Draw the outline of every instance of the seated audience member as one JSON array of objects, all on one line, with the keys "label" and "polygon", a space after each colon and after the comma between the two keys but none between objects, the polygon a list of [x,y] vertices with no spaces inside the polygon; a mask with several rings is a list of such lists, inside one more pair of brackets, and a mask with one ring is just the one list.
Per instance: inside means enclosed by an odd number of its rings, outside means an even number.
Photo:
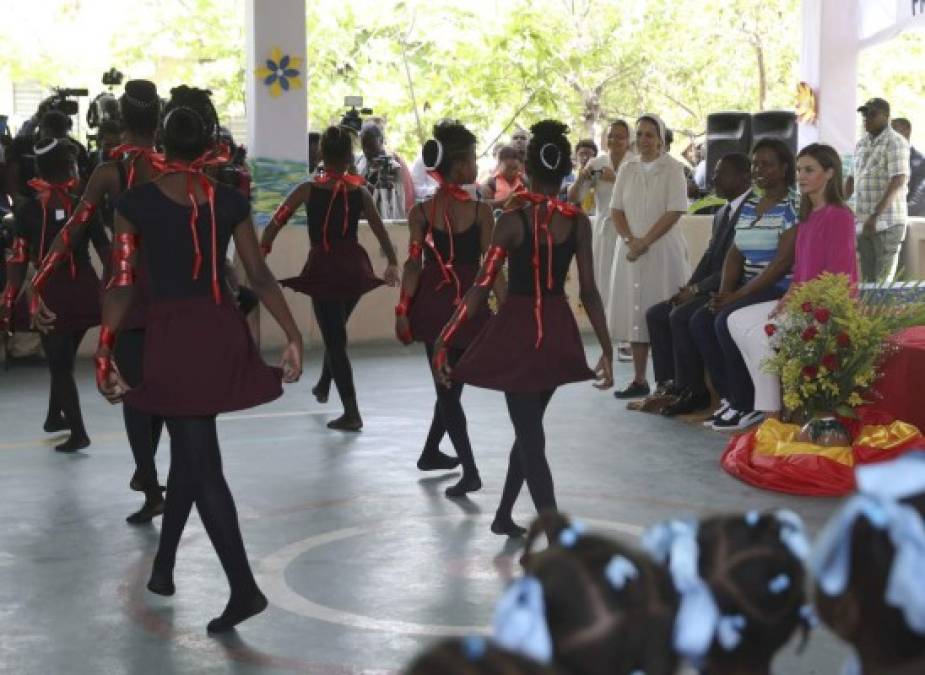
[{"label": "seated audience member", "polygon": [[523,656],[503,650],[484,637],[478,636],[470,636],[459,639],[450,639],[439,642],[419,655],[404,671],[404,675],[557,675],[551,669]]},{"label": "seated audience member", "polygon": [[750,187],[750,170],[748,157],[740,152],[725,156],[717,162],[714,181],[718,195],[730,201],[714,216],[710,242],[691,278],[671,299],[652,306],[645,315],[652,347],[653,366],[658,389],[640,408],[649,411],[659,410],[666,415],[686,414],[708,407],[711,399],[704,378],[704,365],[692,337],[690,323],[695,312],[707,305],[711,294],[719,289],[725,259],[734,237],[736,223]]},{"label": "seated audience member", "polygon": [[815,600],[820,617],[835,634],[854,648],[856,657],[842,672],[848,675],[917,675],[925,672],[925,547],[925,453],[917,451],[892,461],[862,466],[856,470],[858,494],[848,499],[832,517],[816,540],[810,564],[815,581]]},{"label": "seated audience member", "polygon": [[[792,285],[811,281],[825,272],[846,275],[854,284],[859,280],[855,239],[855,219],[843,198],[841,161],[837,151],[829,145],[812,144],[802,150],[797,157],[797,174],[801,194],[800,219],[797,233]],[[777,417],[782,409],[779,376],[763,371],[762,364],[772,353],[769,336],[766,327],[776,314],[782,311],[787,294],[780,300],[755,304],[732,313],[728,319],[728,329],[743,357],[754,385],[754,410]]]},{"label": "seated audience member", "polygon": [[[628,675],[641,672],[647,675],[669,675],[675,672],[677,659],[671,648],[671,637],[679,598],[666,571],[643,554],[624,545],[599,536],[586,534],[580,523],[571,523],[560,514],[546,513],[531,526],[523,559],[525,576],[509,587],[497,605],[494,622],[494,641],[501,646],[547,664],[554,664],[557,672],[587,675]],[[536,539],[545,532],[551,546],[538,553],[531,552]]]},{"label": "seated audience member", "polygon": [[494,209],[503,208],[504,204],[512,194],[526,187],[526,179],[524,175],[524,155],[513,146],[503,146],[499,152],[499,168],[497,173],[480,186],[483,198],[491,204]]},{"label": "seated audience member", "polygon": [[925,217],[925,156],[911,145],[911,122],[905,118],[894,118],[891,122],[892,128],[910,142],[910,171],[907,185],[908,193],[907,199],[908,211],[908,217]]},{"label": "seated audience member", "polygon": [[752,178],[756,189],[749,194],[741,208],[733,243],[726,256],[720,288],[712,295],[708,305],[694,313],[690,324],[693,337],[713,385],[721,399],[720,406],[706,423],[716,430],[737,430],[748,428],[762,419],[761,414],[754,411],[754,389],[742,356],[728,329],[728,316],[737,310],[755,304],[779,299],[789,287],[788,275],[793,261],[799,203],[795,189],[795,158],[786,143],[776,139],[763,139],[756,144],[752,152]]},{"label": "seated audience member", "polygon": [[362,154],[356,162],[357,173],[366,180],[378,211],[384,220],[404,219],[415,202],[414,187],[409,169],[398,155],[386,149],[383,128],[374,122],[365,122],[361,128],[360,135]]},{"label": "seated audience member", "polygon": [[789,511],[760,514],[756,511],[743,515],[711,517],[701,522],[673,520],[655,526],[643,535],[644,548],[666,565],[681,599],[674,628],[673,645],[678,654],[702,675],[769,675],[774,655],[790,640],[798,628],[803,628],[805,640],[811,625],[812,612],[805,602],[805,574],[803,562],[810,550],[800,517]]}]

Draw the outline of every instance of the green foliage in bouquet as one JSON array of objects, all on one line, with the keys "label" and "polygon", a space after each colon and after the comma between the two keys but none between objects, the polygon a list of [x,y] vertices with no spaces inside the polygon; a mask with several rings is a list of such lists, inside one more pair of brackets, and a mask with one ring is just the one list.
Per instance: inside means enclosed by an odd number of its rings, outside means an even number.
[{"label": "green foliage in bouquet", "polygon": [[808,419],[818,414],[836,413],[845,417],[854,417],[856,408],[869,401],[872,386],[878,377],[880,364],[891,348],[888,339],[899,330],[912,326],[925,324],[925,302],[901,302],[883,292],[876,292],[860,297],[853,291],[847,276],[826,273],[814,280],[794,287],[784,300],[784,310],[764,328],[776,353],[763,364],[765,371],[780,376],[784,406]]}]

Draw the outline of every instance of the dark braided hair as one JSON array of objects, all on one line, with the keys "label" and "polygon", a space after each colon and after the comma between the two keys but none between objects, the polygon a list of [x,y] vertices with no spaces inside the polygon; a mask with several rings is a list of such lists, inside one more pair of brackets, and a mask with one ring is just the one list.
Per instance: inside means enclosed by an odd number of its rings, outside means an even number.
[{"label": "dark braided hair", "polygon": [[531,137],[527,147],[526,170],[528,176],[546,183],[559,185],[564,177],[568,176],[572,172],[571,146],[567,136],[569,129],[564,123],[554,120],[543,120],[530,127]]},{"label": "dark braided hair", "polygon": [[803,613],[805,602],[805,572],[802,562],[783,541],[782,532],[786,525],[774,514],[752,513],[745,515],[711,517],[701,523],[697,535],[700,575],[712,592],[721,615],[728,616],[741,615],[745,620],[740,642],[729,651],[715,639],[706,657],[707,666],[718,663],[759,667],[767,664],[800,626],[809,627]]},{"label": "dark braided hair", "polygon": [[[815,601],[821,619],[840,637],[854,646],[863,661],[884,667],[894,666],[925,657],[925,636],[910,629],[901,609],[887,604],[885,600],[887,585],[897,551],[887,530],[875,527],[867,518],[858,518],[851,531],[850,556],[850,573],[845,592],[838,596],[829,596],[816,586]],[[925,519],[925,493],[898,501],[913,508]]]},{"label": "dark braided hair", "polygon": [[419,655],[403,672],[407,675],[554,675],[550,669],[521,656],[501,649],[482,638],[463,638],[462,640],[452,639],[440,642]]},{"label": "dark braided hair", "polygon": [[53,138],[66,138],[72,129],[72,119],[66,114],[58,110],[50,110],[42,115],[39,125],[39,136],[44,139]]},{"label": "dark braided hair", "polygon": [[192,160],[201,156],[213,144],[218,126],[218,116],[212,103],[210,91],[184,85],[171,89],[171,97],[165,108],[163,122],[163,144],[168,154],[183,160]]},{"label": "dark braided hair", "polygon": [[351,131],[345,127],[333,125],[327,128],[321,136],[320,143],[320,152],[323,162],[327,165],[332,162],[337,163],[351,163],[353,159],[353,135]]},{"label": "dark braided hair", "polygon": [[[463,160],[476,144],[477,140],[474,134],[458,121],[448,120],[437,124],[433,128],[433,139],[426,141],[422,149],[422,158],[426,167],[432,167],[445,177],[449,174],[455,162]],[[441,159],[437,164],[438,155]],[[439,154],[442,145],[442,155]]]},{"label": "dark braided hair", "polygon": [[[45,138],[36,142],[34,148],[36,155],[36,168],[39,176],[47,181],[54,181],[68,178],[71,168],[77,157],[77,147],[68,139]],[[53,144],[55,146],[45,152],[41,152]]]},{"label": "dark braided hair", "polygon": [[[666,571],[643,553],[603,537],[583,534],[563,544],[563,533],[574,532],[574,527],[566,517],[556,513],[541,515],[530,528],[523,561],[525,572],[539,580],[542,586],[555,663],[571,673],[586,675],[623,675],[641,670],[648,675],[669,675],[674,672],[678,661],[671,647],[671,636],[679,599]],[[626,559],[636,571],[619,589],[607,577],[608,566],[617,558]],[[548,549],[534,554],[532,547],[538,536],[544,532],[552,543]]]},{"label": "dark braided hair", "polygon": [[122,119],[125,126],[129,131],[147,136],[154,134],[157,129],[160,119],[161,104],[155,83],[145,80],[131,80],[126,83],[124,92],[119,100],[119,105]]}]

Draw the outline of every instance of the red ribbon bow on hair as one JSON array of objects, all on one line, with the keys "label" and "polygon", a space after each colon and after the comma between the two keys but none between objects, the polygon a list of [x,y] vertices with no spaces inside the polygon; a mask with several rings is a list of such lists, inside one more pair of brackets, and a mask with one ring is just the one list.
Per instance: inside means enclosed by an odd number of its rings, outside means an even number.
[{"label": "red ribbon bow on hair", "polygon": [[449,213],[449,204],[444,210],[443,216],[445,229],[449,239],[450,252],[448,259],[444,261],[434,242],[433,236],[434,226],[437,214],[437,198],[440,193],[445,194],[459,202],[471,201],[472,196],[458,184],[447,182],[439,171],[433,170],[426,173],[438,184],[438,189],[432,198],[433,207],[429,221],[429,228],[425,238],[425,243],[430,247],[434,254],[444,278],[437,287],[437,291],[445,285],[454,284],[456,288],[456,294],[454,305],[458,304],[461,300],[462,295],[461,282],[453,266],[455,259],[455,246],[453,228]]},{"label": "red ribbon bow on hair", "polygon": [[126,158],[129,160],[127,180],[127,189],[133,188],[136,175],[136,163],[139,158],[143,158],[147,160],[156,174],[163,173],[166,163],[163,154],[159,153],[152,147],[145,147],[128,144],[120,144],[111,150],[109,154],[109,159],[119,159]]},{"label": "red ribbon bow on hair", "polygon": [[333,183],[332,194],[323,224],[323,243],[325,252],[330,252],[330,244],[328,238],[328,227],[331,211],[338,194],[342,191],[344,198],[343,236],[347,235],[349,224],[348,185],[359,187],[365,185],[366,181],[361,176],[350,174],[345,174],[329,171],[324,171],[314,178],[314,182],[323,185]]},{"label": "red ribbon bow on hair", "polygon": [[[69,218],[73,209],[73,200],[71,194],[80,183],[75,176],[62,183],[51,183],[40,178],[30,179],[27,184],[36,191],[38,200],[42,210],[42,222],[40,243],[38,257],[40,263],[44,258],[47,226],[48,206],[54,196],[57,202],[64,207],[66,218]],[[73,252],[70,252],[70,266],[72,278],[76,278],[76,262]]]},{"label": "red ribbon bow on hair", "polygon": [[165,163],[163,170],[163,174],[178,173],[185,173],[187,178],[187,193],[192,209],[190,227],[194,250],[194,258],[192,276],[194,280],[199,279],[202,263],[202,255],[197,228],[199,209],[195,188],[195,180],[199,182],[200,187],[207,199],[210,211],[211,231],[212,293],[216,304],[221,304],[221,290],[218,278],[217,251],[217,231],[215,207],[215,185],[205,173],[206,167],[219,166],[229,163],[231,159],[227,146],[219,145],[191,162],[186,162],[177,160]]},{"label": "red ribbon bow on hair", "polygon": [[[535,292],[534,313],[537,326],[537,337],[535,348],[540,348],[543,338],[542,305],[542,289],[540,267],[540,236],[541,232],[545,235],[547,247],[547,289],[552,290],[554,285],[553,264],[553,254],[554,240],[549,227],[555,212],[567,217],[573,217],[581,213],[581,209],[573,205],[546,195],[530,192],[524,189],[517,192],[516,196],[534,205],[533,251],[532,262],[534,270],[534,280]],[[540,205],[546,207],[546,217],[540,221]]]}]

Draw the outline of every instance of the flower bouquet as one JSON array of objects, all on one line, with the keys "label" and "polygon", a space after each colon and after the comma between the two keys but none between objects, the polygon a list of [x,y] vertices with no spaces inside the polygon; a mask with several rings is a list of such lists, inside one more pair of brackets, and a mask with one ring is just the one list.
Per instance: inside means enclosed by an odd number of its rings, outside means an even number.
[{"label": "flower bouquet", "polygon": [[872,387],[879,375],[879,367],[891,346],[888,340],[897,331],[912,326],[925,324],[925,302],[899,302],[886,293],[859,296],[847,276],[825,273],[816,279],[793,287],[784,300],[783,312],[764,328],[776,353],[762,364],[766,371],[780,376],[784,406],[807,421],[827,415],[856,418],[856,408],[870,401]]}]

